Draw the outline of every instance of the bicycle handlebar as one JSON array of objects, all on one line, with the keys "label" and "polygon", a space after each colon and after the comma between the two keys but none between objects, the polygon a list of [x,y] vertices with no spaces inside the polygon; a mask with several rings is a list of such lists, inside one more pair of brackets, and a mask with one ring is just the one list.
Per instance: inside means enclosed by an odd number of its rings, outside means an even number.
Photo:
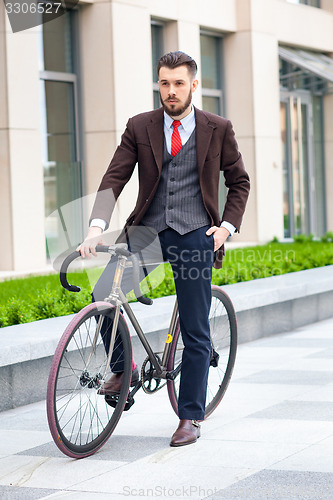
[{"label": "bicycle handlebar", "polygon": [[[119,244],[110,246],[98,245],[96,247],[96,252],[110,253],[114,252],[114,254],[121,255],[131,259],[133,267],[133,278],[134,292],[136,297],[138,301],[146,305],[150,305],[154,302],[148,298],[143,296],[140,289],[139,278],[139,264],[137,259],[135,255],[128,250],[126,244]],[[69,284],[67,278],[67,271],[69,266],[72,261],[81,256],[80,252],[76,251],[66,257],[61,266],[60,271],[60,280],[61,284],[66,290],[74,292],[79,292],[81,289],[77,286]],[[111,252],[110,252],[110,248],[112,248]]]}]

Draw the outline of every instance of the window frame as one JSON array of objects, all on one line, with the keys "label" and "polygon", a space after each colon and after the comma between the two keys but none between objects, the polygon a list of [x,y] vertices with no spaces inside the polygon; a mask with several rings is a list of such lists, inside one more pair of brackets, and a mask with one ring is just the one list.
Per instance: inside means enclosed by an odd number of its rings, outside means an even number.
[{"label": "window frame", "polygon": [[[212,31],[205,29],[200,29],[200,48],[201,46],[201,36],[209,36],[219,40],[218,47],[218,58],[220,62],[219,72],[219,76],[221,88],[219,89],[214,89],[203,87],[203,84],[201,91],[202,97],[217,97],[219,100],[219,115],[223,116],[225,109],[225,98],[223,89],[225,88],[224,81],[224,61],[223,38],[223,34],[218,32]],[[202,75],[202,61],[201,64],[201,81],[203,80]]]},{"label": "window frame", "polygon": [[[152,18],[150,23],[151,27],[151,40],[152,58],[153,56],[153,44],[152,27],[155,26],[159,26],[161,29],[162,34],[161,38],[162,52],[161,57],[164,53],[165,45],[165,31],[166,23],[163,21]],[[157,79],[156,82],[154,78],[154,77],[158,77],[156,75],[156,68],[153,68],[153,60],[152,63],[152,79],[153,95],[153,99],[154,109],[158,109],[159,106],[160,108],[160,104],[156,108],[155,105],[155,97],[158,97],[158,99],[156,99],[156,103],[160,103],[160,102],[159,98],[159,87]]]}]

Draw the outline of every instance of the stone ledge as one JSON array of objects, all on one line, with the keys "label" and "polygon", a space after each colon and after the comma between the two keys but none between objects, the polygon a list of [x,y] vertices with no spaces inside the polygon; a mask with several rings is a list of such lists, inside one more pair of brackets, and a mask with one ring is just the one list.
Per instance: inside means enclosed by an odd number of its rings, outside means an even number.
[{"label": "stone ledge", "polygon": [[[251,311],[253,315],[257,309],[261,309],[278,304],[285,304],[290,301],[294,301],[333,292],[333,265],[319,268],[229,285],[223,286],[223,290],[230,296],[238,316],[246,311]],[[19,325],[10,326],[0,329],[0,367],[22,362],[29,361],[53,355],[55,349],[61,335],[74,315],[70,315]],[[176,296],[169,296],[154,300],[153,306],[146,306],[139,303],[132,304],[133,309],[139,320],[144,332],[155,332],[167,329]],[[129,324],[130,332],[134,334],[134,328]],[[333,307],[331,313],[333,317]]]},{"label": "stone ledge", "polygon": [[[291,330],[300,326],[328,318],[333,316],[333,266],[302,271],[294,273],[224,286],[223,288],[232,300],[236,308],[240,343],[254,340],[261,337]],[[46,387],[48,372],[55,349],[63,332],[74,315],[42,320],[37,322],[12,326],[0,329],[0,375],[2,386],[0,397],[0,411],[39,400],[45,398]],[[154,300],[153,306],[147,306],[137,303],[133,304],[133,309],[143,329],[149,336],[149,340],[161,339],[167,330],[175,299],[174,295]],[[135,335],[132,327],[129,323],[131,334]],[[22,377],[25,381],[22,388]]]}]

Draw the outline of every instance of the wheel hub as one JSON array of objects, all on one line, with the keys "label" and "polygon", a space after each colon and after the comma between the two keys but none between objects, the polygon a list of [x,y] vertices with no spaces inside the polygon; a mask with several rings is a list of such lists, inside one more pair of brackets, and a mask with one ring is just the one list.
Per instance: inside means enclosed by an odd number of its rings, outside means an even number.
[{"label": "wheel hub", "polygon": [[96,389],[100,387],[102,378],[102,375],[99,373],[93,376],[90,375],[88,371],[84,371],[81,376],[80,379],[80,385],[83,387],[87,387],[91,389],[95,388]]}]

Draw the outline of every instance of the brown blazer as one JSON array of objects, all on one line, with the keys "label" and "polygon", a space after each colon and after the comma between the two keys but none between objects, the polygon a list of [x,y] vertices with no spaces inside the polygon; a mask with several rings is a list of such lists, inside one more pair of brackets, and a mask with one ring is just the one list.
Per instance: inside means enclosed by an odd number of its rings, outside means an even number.
[{"label": "brown blazer", "polygon": [[[239,231],[249,192],[250,183],[238,147],[230,120],[195,108],[197,161],[199,174],[199,178],[204,205],[211,219],[211,225],[219,226],[222,220],[230,222]],[[138,225],[153,199],[160,179],[163,160],[164,134],[164,119],[163,108],[137,115],[129,120],[121,141],[101,182],[90,219],[100,218],[109,223],[113,209],[108,190],[111,189],[116,200],[129,180],[137,163],[139,179],[139,191],[135,208],[126,221],[125,228],[131,225]],[[220,170],[223,171],[228,192],[223,214],[219,215],[218,190],[219,186]],[[224,250],[222,246],[216,254],[214,267],[221,268]]]}]

